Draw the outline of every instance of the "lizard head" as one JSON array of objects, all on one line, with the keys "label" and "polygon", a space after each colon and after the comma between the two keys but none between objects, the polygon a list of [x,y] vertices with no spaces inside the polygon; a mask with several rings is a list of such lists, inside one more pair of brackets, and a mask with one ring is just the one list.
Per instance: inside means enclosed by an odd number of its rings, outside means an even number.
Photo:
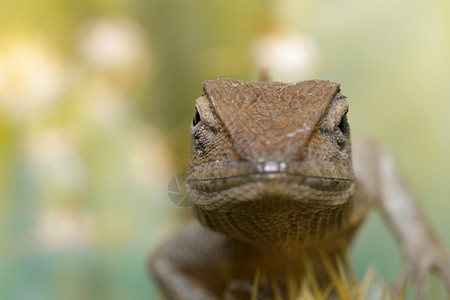
[{"label": "lizard head", "polygon": [[209,228],[260,246],[282,248],[300,247],[309,239],[322,240],[340,232],[349,218],[354,190],[354,178],[351,159],[350,132],[346,117],[348,106],[338,84],[327,81],[313,80],[294,84],[265,82],[248,83],[231,79],[217,79],[204,82],[204,94],[196,100],[196,111],[191,126],[192,137],[187,182],[187,189],[200,221]]}]

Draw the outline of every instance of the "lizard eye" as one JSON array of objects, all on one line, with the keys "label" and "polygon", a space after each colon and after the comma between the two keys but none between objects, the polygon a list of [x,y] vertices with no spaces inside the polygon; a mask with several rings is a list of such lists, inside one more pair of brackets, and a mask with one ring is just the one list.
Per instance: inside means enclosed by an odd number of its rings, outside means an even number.
[{"label": "lizard eye", "polygon": [[345,135],[347,135],[348,134],[350,129],[349,126],[347,119],[347,111],[342,117],[339,124],[338,125],[339,130]]},{"label": "lizard eye", "polygon": [[192,122],[192,126],[195,127],[201,120],[201,118],[199,113],[196,107],[196,112],[193,118]]}]

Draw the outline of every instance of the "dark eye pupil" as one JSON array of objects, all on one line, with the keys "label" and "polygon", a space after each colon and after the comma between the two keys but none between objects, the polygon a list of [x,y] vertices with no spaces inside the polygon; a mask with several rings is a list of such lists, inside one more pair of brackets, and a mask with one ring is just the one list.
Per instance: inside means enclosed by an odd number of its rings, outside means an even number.
[{"label": "dark eye pupil", "polygon": [[192,125],[195,126],[201,121],[201,120],[198,110],[196,108],[196,112],[194,118],[193,116]]},{"label": "dark eye pupil", "polygon": [[347,119],[347,114],[345,114],[341,119],[339,124],[338,127],[343,134],[348,134],[349,130],[349,125]]}]

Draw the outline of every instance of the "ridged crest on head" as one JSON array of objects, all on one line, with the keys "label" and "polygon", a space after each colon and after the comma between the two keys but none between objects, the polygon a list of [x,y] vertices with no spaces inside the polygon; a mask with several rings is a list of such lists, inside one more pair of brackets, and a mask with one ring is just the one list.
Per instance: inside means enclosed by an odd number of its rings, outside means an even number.
[{"label": "ridged crest on head", "polygon": [[304,81],[295,84],[264,82],[254,82],[248,83],[232,79],[217,79],[204,82],[204,91],[216,113],[228,131],[239,155],[243,159],[251,161],[281,157],[285,159],[296,159],[300,158],[303,147],[307,142],[315,128],[326,112],[335,94],[340,91],[340,85],[329,81],[317,80]]}]

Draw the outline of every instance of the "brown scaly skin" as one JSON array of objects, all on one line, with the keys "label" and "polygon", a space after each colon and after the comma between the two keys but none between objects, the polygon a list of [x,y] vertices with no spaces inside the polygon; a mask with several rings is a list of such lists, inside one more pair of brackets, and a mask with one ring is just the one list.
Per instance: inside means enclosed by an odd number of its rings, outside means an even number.
[{"label": "brown scaly skin", "polygon": [[[370,205],[379,206],[399,242],[404,255],[406,265],[399,283],[407,276],[417,282],[417,297],[424,300],[426,291],[426,277],[431,269],[437,269],[442,275],[446,284],[450,288],[450,258],[427,226],[409,191],[404,186],[392,159],[384,149],[372,141],[358,141],[351,150],[349,127],[346,117],[348,106],[338,84],[326,81],[314,80],[293,84],[266,82],[247,83],[231,79],[217,79],[204,82],[204,94],[196,100],[196,115],[191,126],[192,138],[187,187],[198,220],[187,225],[153,255],[150,268],[168,299],[249,299],[256,270],[262,270],[282,286],[288,270],[298,276],[302,274],[301,258],[308,254],[318,278],[325,283],[328,279],[316,254],[320,251],[332,255],[341,255],[348,248],[356,229],[361,225]],[[258,288],[261,297],[274,297],[269,285]]]}]

